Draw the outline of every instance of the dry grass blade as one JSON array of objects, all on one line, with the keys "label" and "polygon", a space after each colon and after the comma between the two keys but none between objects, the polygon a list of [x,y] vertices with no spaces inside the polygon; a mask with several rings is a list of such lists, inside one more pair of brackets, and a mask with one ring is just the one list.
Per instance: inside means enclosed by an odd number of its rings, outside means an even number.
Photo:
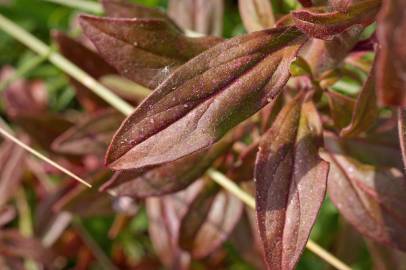
[{"label": "dry grass blade", "polygon": [[[3,128],[4,124],[3,123],[1,127],[0,125],[0,134],[6,138],[10,140],[38,158],[46,162],[74,179],[90,188],[92,187],[91,185],[81,178],[68,170],[50,159],[45,156],[29,146],[14,136],[8,131],[7,131]],[[0,123],[5,121],[1,120],[0,119]]]}]

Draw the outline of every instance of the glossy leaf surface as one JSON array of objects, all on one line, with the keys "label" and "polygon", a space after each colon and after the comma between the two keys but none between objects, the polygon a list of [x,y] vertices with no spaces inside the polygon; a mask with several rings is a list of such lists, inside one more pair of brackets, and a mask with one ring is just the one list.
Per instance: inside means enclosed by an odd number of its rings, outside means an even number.
[{"label": "glossy leaf surface", "polygon": [[341,213],[358,231],[376,241],[402,250],[406,250],[406,236],[405,232],[406,224],[406,202],[404,194],[406,194],[406,184],[405,177],[400,169],[368,165],[363,164],[347,155],[332,134],[325,138],[325,146],[329,154],[324,156],[330,163],[330,167],[328,191],[331,199]]},{"label": "glossy leaf surface", "polygon": [[[114,74],[118,72],[105,61],[95,52],[91,50],[79,42],[73,39],[61,32],[53,32],[53,38],[58,44],[60,52],[67,58],[94,78],[98,79],[105,75]],[[92,112],[107,106],[107,105],[103,100],[82,84],[70,77],[71,82],[74,86],[76,91],[76,95],[79,101],[84,108],[89,111]]]},{"label": "glossy leaf surface", "polygon": [[380,44],[380,50],[377,56],[377,66],[376,70],[377,80],[377,92],[380,103],[384,105],[392,105],[406,107],[406,92],[404,87],[406,84],[405,69],[406,71],[406,49],[404,41],[404,34],[406,31],[406,14],[404,11],[406,8],[406,2],[401,0],[384,0],[382,8],[378,18],[377,36]]},{"label": "glossy leaf surface", "polygon": [[365,0],[352,4],[345,12],[335,11],[329,11],[324,8],[315,8],[306,10],[306,9],[296,11],[292,13],[296,26],[310,36],[322,39],[331,39],[332,36],[340,33],[352,26],[356,24],[368,25],[368,24],[372,23],[380,7],[380,0]]},{"label": "glossy leaf surface", "polygon": [[154,88],[175,69],[186,61],[209,48],[218,43],[221,39],[212,37],[194,38],[186,37],[179,29],[165,21],[157,19],[133,19],[111,18],[104,18],[88,16],[81,16],[81,24],[85,34],[94,44],[104,59],[113,66],[114,66],[121,75],[149,88]]},{"label": "glossy leaf surface", "polygon": [[303,101],[303,97],[299,96],[284,107],[269,130],[264,135],[261,140],[255,168],[257,220],[261,237],[264,247],[266,261],[269,269],[294,269],[306,244],[325,195],[328,170],[328,164],[318,157],[318,140],[321,133],[321,123],[313,103],[309,100]]},{"label": "glossy leaf surface", "polygon": [[370,129],[377,119],[379,111],[377,103],[375,88],[375,72],[373,68],[370,73],[357,99],[352,117],[351,123],[347,127],[341,131],[340,135],[349,137],[352,136],[356,136],[363,132],[368,131],[369,127]]},{"label": "glossy leaf surface", "polygon": [[289,77],[289,64],[294,58],[305,39],[302,33],[295,28],[280,28],[271,30],[266,30],[231,39],[218,45],[194,58],[171,74],[125,121],[114,137],[106,157],[106,163],[114,170],[128,169],[160,164],[175,160],[211,145],[219,139],[230,129],[256,112],[279,94]]},{"label": "glossy leaf surface", "polygon": [[219,187],[208,182],[207,188],[206,186],[192,202],[181,222],[180,231],[181,233],[179,238],[180,246],[184,249],[190,251],[191,255],[196,259],[205,257],[212,253],[229,237],[240,218],[243,210],[243,203],[237,198],[225,191],[219,191]]},{"label": "glossy leaf surface", "polygon": [[52,145],[52,149],[57,152],[66,154],[83,155],[88,154],[103,155],[107,149],[109,143],[115,131],[119,126],[124,117],[120,113],[109,110],[108,111],[100,112],[90,117],[84,121],[68,129],[55,140]]},{"label": "glossy leaf surface", "polygon": [[197,152],[175,161],[149,168],[143,169],[125,170],[117,172],[102,188],[102,190],[108,190],[114,194],[121,196],[128,196],[138,198],[146,198],[146,197],[162,195],[175,192],[185,188],[205,173],[205,172],[217,158],[223,154],[232,145],[232,141],[228,135],[209,149]]}]

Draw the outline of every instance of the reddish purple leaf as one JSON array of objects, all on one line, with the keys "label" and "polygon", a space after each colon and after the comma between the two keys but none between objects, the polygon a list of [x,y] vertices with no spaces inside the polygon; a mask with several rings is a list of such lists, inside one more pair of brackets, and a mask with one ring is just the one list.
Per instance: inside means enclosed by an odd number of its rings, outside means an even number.
[{"label": "reddish purple leaf", "polygon": [[255,168],[256,192],[256,208],[258,225],[265,252],[265,256],[269,269],[282,270],[294,269],[304,249],[324,198],[326,189],[326,182],[329,165],[318,157],[318,140],[321,133],[321,122],[313,103],[309,100],[303,101],[303,96],[298,96],[283,108],[272,126],[262,138]]},{"label": "reddish purple leaf", "polygon": [[404,34],[406,31],[406,14],[404,11],[406,8],[406,2],[402,0],[384,0],[382,9],[378,17],[378,22],[377,35],[380,46],[380,50],[377,56],[377,66],[376,70],[377,82],[377,93],[379,102],[384,105],[392,105],[406,107],[406,90],[405,92],[406,79],[405,75],[406,69],[406,49],[404,39]]},{"label": "reddish purple leaf", "polygon": [[[20,79],[10,84],[7,88],[2,94],[2,96],[7,114],[11,117],[14,117],[21,114],[35,114],[43,112],[47,109],[48,102],[48,98],[47,91],[43,82],[39,81],[28,81]],[[1,70],[0,77],[0,81],[7,79],[14,74],[14,69],[6,67]]]},{"label": "reddish purple leaf", "polygon": [[364,85],[357,99],[352,117],[351,123],[345,128],[341,131],[340,136],[349,137],[353,137],[359,135],[360,133],[368,131],[376,121],[378,117],[379,109],[377,105],[377,101],[375,89],[375,73],[374,69],[372,69],[367,80]]},{"label": "reddish purple leaf", "polygon": [[303,57],[310,66],[312,70],[312,74],[317,78],[318,78],[326,71],[336,67],[347,55],[358,42],[363,29],[363,27],[359,25],[355,25],[342,33],[334,36],[332,40],[327,41],[318,39],[310,39],[308,46],[304,47],[303,53]]},{"label": "reddish purple leaf", "polygon": [[149,234],[155,251],[163,264],[169,269],[175,269],[184,270],[189,269],[190,259],[190,255],[180,249],[178,241],[181,217],[184,216],[191,202],[202,188],[203,181],[197,181],[187,189],[178,193],[157,198],[148,198],[146,201],[146,205],[149,222]]},{"label": "reddish purple leaf", "polygon": [[347,154],[333,135],[328,135],[325,139],[325,146],[329,154],[322,156],[330,162],[330,167],[328,191],[331,199],[344,217],[360,232],[364,235],[376,241],[402,250],[406,250],[406,236],[405,232],[406,224],[406,202],[405,198],[406,190],[406,184],[405,177],[399,169],[375,166],[364,164],[354,159]]},{"label": "reddish purple leaf", "polygon": [[37,143],[42,147],[48,150],[51,150],[51,145],[54,140],[73,125],[66,117],[61,115],[52,113],[44,112],[45,113],[29,114],[24,114],[18,115],[13,119],[15,123],[19,125],[29,136],[33,141]]},{"label": "reddish purple leaf", "polygon": [[61,198],[53,205],[53,210],[58,211],[67,211],[72,213],[81,217],[88,217],[106,215],[110,215],[113,211],[112,207],[113,203],[112,197],[105,193],[99,193],[97,189],[111,176],[111,172],[104,170],[88,175],[85,179],[92,184],[93,188],[90,189],[82,185],[78,185],[71,189],[67,190],[67,192],[61,196]]},{"label": "reddish purple leaf", "polygon": [[190,251],[192,256],[197,259],[206,257],[215,251],[230,235],[241,217],[243,209],[243,204],[240,200],[229,193],[222,191],[216,192],[216,188],[212,189],[205,193],[202,200],[199,193],[198,200],[194,200],[188,210],[187,214],[183,217],[180,229],[180,246],[185,249]]},{"label": "reddish purple leaf", "polygon": [[270,0],[239,0],[239,9],[241,17],[245,27],[248,32],[252,32],[261,30],[273,27],[275,23],[275,20],[272,7],[272,4]]},{"label": "reddish purple leaf", "polygon": [[112,179],[102,186],[103,191],[108,190],[112,193],[121,196],[128,196],[138,198],[144,198],[152,196],[158,196],[178,191],[185,188],[205,173],[205,172],[219,156],[221,156],[227,149],[231,147],[233,141],[228,135],[210,148],[195,153],[175,161],[160,165],[151,168],[120,171],[115,174]]},{"label": "reddish purple leaf", "polygon": [[338,129],[345,127],[350,123],[355,103],[354,99],[336,92],[332,91],[327,91],[326,94],[329,103],[330,111],[332,117],[335,125]]},{"label": "reddish purple leaf", "polygon": [[[24,150],[20,147],[11,142],[7,141],[2,143],[0,149],[0,209],[4,206],[11,197],[13,197],[20,184],[24,171],[25,154]],[[22,140],[26,142],[25,138]]]},{"label": "reddish purple leaf", "polygon": [[224,0],[169,0],[168,13],[171,18],[180,26],[184,29],[198,32],[207,35],[221,36],[223,28]]},{"label": "reddish purple leaf", "polygon": [[125,0],[101,0],[105,12],[108,17],[125,18],[153,19],[160,19],[166,21],[174,26],[178,28],[176,24],[162,11],[156,8],[151,8],[132,2]]},{"label": "reddish purple leaf", "polygon": [[360,24],[365,26],[371,24],[375,19],[375,17],[379,10],[381,2],[378,0],[363,0],[349,6],[347,12],[333,11],[329,11],[326,7],[321,7],[299,10],[292,13],[296,26],[310,36],[322,39],[331,39],[333,36],[342,32],[353,25]]},{"label": "reddish purple leaf", "polygon": [[401,169],[403,168],[403,165],[401,153],[399,151],[399,147],[396,143],[392,145],[382,142],[375,141],[371,139],[367,138],[343,138],[341,137],[337,139],[347,154],[355,158],[364,163],[372,165],[377,165],[389,167],[395,167]]},{"label": "reddish purple leaf", "polygon": [[45,269],[54,269],[54,265],[56,257],[54,253],[50,250],[44,247],[39,240],[33,238],[29,238],[22,235],[16,230],[2,230],[0,234],[0,255],[7,257],[16,257],[24,259],[28,258],[34,260],[39,263],[43,265]]},{"label": "reddish purple leaf", "polygon": [[109,110],[97,113],[89,117],[82,122],[70,128],[58,137],[56,139],[52,144],[52,148],[55,152],[67,154],[82,155],[90,154],[103,155],[107,149],[108,145],[112,138],[114,133],[120,125],[124,117],[119,112]]},{"label": "reddish purple leaf", "polygon": [[113,66],[114,66],[121,75],[149,88],[154,88],[174,70],[180,65],[196,55],[206,50],[221,41],[221,39],[212,37],[194,38],[187,37],[174,26],[164,21],[156,19],[128,19],[106,18],[87,16],[81,16],[81,24],[85,34],[94,44],[104,59]]},{"label": "reddish purple leaf", "polygon": [[16,216],[17,214],[15,209],[13,206],[7,205],[9,206],[0,206],[0,228],[12,221]]},{"label": "reddish purple leaf", "polygon": [[117,170],[137,168],[165,163],[175,160],[210,146],[223,136],[227,131],[259,110],[279,94],[289,77],[289,65],[306,39],[301,32],[294,27],[260,31],[231,39],[212,48],[194,58],[171,74],[125,121],[114,137],[106,157],[106,162],[110,168]]},{"label": "reddish purple leaf", "polygon": [[397,250],[384,246],[372,241],[366,241],[367,247],[373,263],[374,270],[404,270],[406,263],[406,254]]},{"label": "reddish purple leaf", "polygon": [[[57,42],[60,51],[65,57],[96,79],[100,79],[103,75],[116,74],[118,72],[97,54],[79,42],[69,37],[65,34],[61,32],[53,32],[53,39]],[[76,96],[83,107],[88,111],[92,112],[106,107],[108,105],[104,101],[81,83],[70,77],[70,80],[76,91]]]}]

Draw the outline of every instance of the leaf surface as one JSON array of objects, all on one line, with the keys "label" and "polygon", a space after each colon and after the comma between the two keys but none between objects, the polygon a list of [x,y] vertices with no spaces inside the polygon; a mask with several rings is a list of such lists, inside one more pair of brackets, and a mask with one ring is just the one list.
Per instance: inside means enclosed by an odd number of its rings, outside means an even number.
[{"label": "leaf surface", "polygon": [[155,19],[159,19],[163,20],[176,27],[177,27],[173,20],[168,17],[165,13],[157,8],[151,8],[132,2],[125,0],[102,0],[102,5],[107,17],[126,18],[132,18]]},{"label": "leaf surface", "polygon": [[380,46],[380,50],[377,55],[377,66],[376,70],[377,82],[377,94],[380,104],[385,105],[390,105],[406,107],[406,92],[404,87],[406,84],[406,49],[404,41],[404,34],[406,31],[406,14],[404,11],[406,8],[406,2],[402,0],[384,0],[382,8],[377,21],[378,25],[377,34]]},{"label": "leaf surface", "polygon": [[[61,32],[53,32],[53,38],[57,43],[61,54],[94,78],[99,79],[103,76],[117,73],[117,71],[109,64],[105,61],[95,52],[91,50],[79,42],[73,39]],[[83,107],[88,111],[92,112],[107,107],[107,104],[103,100],[82,84],[70,76],[70,80],[76,91],[76,96]]]},{"label": "leaf surface", "polygon": [[324,7],[311,8],[295,11],[292,14],[294,20],[297,27],[306,33],[310,36],[322,39],[331,39],[331,37],[344,31],[348,28],[354,25],[359,24],[366,26],[373,22],[377,13],[378,13],[380,6],[380,0],[363,0],[350,5],[344,13],[336,10],[330,11]]},{"label": "leaf surface", "polygon": [[221,36],[223,28],[224,0],[169,0],[168,9],[168,14],[178,25],[184,29],[195,31],[202,34],[209,35]]},{"label": "leaf surface", "polygon": [[191,58],[211,47],[221,41],[221,39],[212,37],[193,38],[187,37],[176,27],[163,20],[155,19],[142,19],[104,18],[88,16],[81,16],[81,24],[85,34],[93,43],[103,58],[114,67],[121,75],[149,88],[154,88],[174,70],[179,66]]},{"label": "leaf surface", "polygon": [[245,27],[248,32],[252,32],[261,30],[273,27],[275,23],[275,20],[272,7],[271,1],[267,0],[239,0],[239,9],[241,17]]},{"label": "leaf surface", "polygon": [[261,140],[255,168],[256,194],[256,208],[258,225],[265,252],[265,258],[269,269],[280,270],[294,269],[306,244],[325,195],[328,170],[328,164],[318,157],[318,139],[321,133],[321,122],[313,103],[309,100],[303,101],[303,96],[298,96],[284,107],[269,130],[264,135]]},{"label": "leaf surface", "polygon": [[347,137],[356,136],[363,132],[368,131],[376,121],[378,117],[379,109],[377,103],[375,88],[375,73],[374,69],[372,69],[357,99],[352,117],[351,123],[341,131],[340,135]]},{"label": "leaf surface", "polygon": [[201,177],[217,158],[223,154],[226,150],[230,148],[232,144],[232,140],[227,136],[214,145],[209,149],[205,149],[171,162],[149,168],[141,169],[125,170],[117,172],[102,188],[103,191],[108,190],[114,194],[121,196],[127,196],[139,198],[144,198],[152,196],[159,196],[170,193],[176,192],[185,188],[198,178]]},{"label": "leaf surface", "polygon": [[128,169],[161,164],[175,160],[210,146],[218,140],[229,130],[259,110],[279,94],[289,77],[289,65],[306,39],[301,32],[294,28],[280,28],[278,29],[266,30],[231,39],[212,48],[194,58],[170,75],[124,122],[114,137],[106,157],[106,162],[110,168],[117,170]]},{"label": "leaf surface", "polygon": [[0,149],[0,210],[6,204],[11,197],[13,197],[21,182],[24,171],[25,154],[22,148],[9,141],[6,141],[1,144]]},{"label": "leaf surface", "polygon": [[229,237],[240,218],[243,210],[243,206],[242,202],[232,195],[219,189],[219,186],[212,182],[208,182],[200,193],[195,197],[181,221],[180,229],[179,242],[180,246],[185,250],[189,250],[193,258],[197,259],[206,257],[212,253]]},{"label": "leaf surface", "polygon": [[100,112],[90,116],[88,119],[70,128],[60,135],[56,139],[52,144],[52,149],[56,152],[67,154],[82,155],[90,154],[99,155],[103,155],[107,149],[109,143],[114,133],[117,129],[124,118],[120,113],[110,110],[106,111]]},{"label": "leaf surface", "polygon": [[406,184],[405,177],[400,169],[375,166],[364,164],[347,155],[333,135],[327,135],[325,139],[325,146],[329,154],[322,156],[330,162],[330,167],[328,191],[331,199],[344,217],[362,234],[380,243],[392,246],[401,250],[406,250],[406,236],[405,232],[406,224],[406,202],[405,198],[406,190]]}]

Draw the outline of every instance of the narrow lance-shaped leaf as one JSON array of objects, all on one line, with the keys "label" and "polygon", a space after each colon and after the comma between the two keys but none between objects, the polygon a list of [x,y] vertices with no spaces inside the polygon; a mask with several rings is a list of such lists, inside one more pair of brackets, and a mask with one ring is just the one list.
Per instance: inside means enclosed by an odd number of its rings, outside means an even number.
[{"label": "narrow lance-shaped leaf", "polygon": [[112,169],[121,170],[160,164],[175,160],[209,146],[218,140],[229,130],[259,110],[279,94],[289,77],[289,65],[306,39],[300,31],[293,27],[260,31],[231,39],[212,48],[194,58],[171,74],[124,122],[114,137],[106,157],[106,162]]},{"label": "narrow lance-shaped leaf", "polygon": [[395,168],[388,168],[363,164],[347,155],[333,135],[328,135],[325,139],[325,146],[328,152],[322,157],[330,162],[330,167],[328,191],[331,199],[344,217],[362,234],[380,243],[392,246],[401,250],[406,250],[406,236],[405,232],[406,224],[406,202],[405,198],[406,190],[406,184],[405,177],[401,171]]},{"label": "narrow lance-shaped leaf", "polygon": [[82,155],[88,154],[103,155],[107,149],[110,140],[123,119],[123,117],[120,113],[109,110],[94,114],[84,121],[68,129],[55,140],[52,144],[52,149],[56,152],[67,154]]},{"label": "narrow lance-shaped leaf", "polygon": [[334,123],[337,128],[342,128],[346,126],[350,123],[355,103],[354,99],[351,98],[337,92],[332,91],[328,91],[326,94],[328,101],[331,115],[333,119]]},{"label": "narrow lance-shaped leaf", "polygon": [[239,0],[239,9],[243,23],[248,32],[252,32],[269,28],[273,27],[275,23],[275,20],[273,12],[272,5],[270,0]]},{"label": "narrow lance-shaped leaf", "polygon": [[82,185],[78,185],[73,188],[65,193],[53,206],[53,210],[58,211],[67,211],[81,217],[87,217],[105,215],[110,215],[113,213],[112,202],[112,197],[105,193],[103,194],[99,193],[97,189],[111,176],[111,172],[107,170],[101,170],[96,173],[90,174],[85,178],[89,180],[93,187],[92,189],[87,188]]},{"label": "narrow lance-shaped leaf", "polygon": [[0,228],[12,221],[17,215],[16,210],[13,206],[9,205],[5,206],[1,205],[3,206],[0,206]]},{"label": "narrow lance-shaped leaf", "polygon": [[[227,239],[234,229],[241,217],[244,208],[242,202],[237,198],[231,194],[225,191],[219,191],[211,200],[210,207],[206,214],[201,204],[193,205],[189,209],[186,215],[182,220],[180,231],[182,232],[180,235],[180,243],[181,247],[190,250],[192,257],[197,259],[206,257],[217,250]],[[205,219],[191,230],[190,226],[196,225],[195,219],[199,220],[199,215],[205,217]],[[187,234],[187,232],[192,232],[192,234]]]},{"label": "narrow lance-shaped leaf", "polygon": [[357,43],[364,28],[360,25],[355,25],[350,28],[342,33],[334,36],[332,40],[310,39],[308,46],[305,46],[302,52],[302,56],[310,66],[313,74],[315,78],[319,78],[321,74],[326,71],[333,68],[343,60],[351,50]]},{"label": "narrow lance-shaped leaf", "polygon": [[377,105],[377,101],[375,89],[375,71],[376,70],[372,69],[357,99],[352,117],[351,123],[345,128],[341,131],[340,135],[348,137],[355,136],[359,135],[360,133],[368,131],[376,121],[378,116],[379,110]]},{"label": "narrow lance-shaped leaf", "polygon": [[6,141],[1,145],[0,150],[0,210],[14,194],[20,184],[24,171],[24,163],[25,157],[24,150],[20,147],[8,141]]},{"label": "narrow lance-shaped leaf", "polygon": [[406,14],[404,11],[406,8],[406,2],[402,0],[384,0],[382,9],[378,17],[378,21],[377,35],[380,46],[380,50],[377,56],[377,66],[376,70],[377,82],[377,93],[379,101],[383,105],[392,105],[406,107],[406,93],[405,89],[406,81],[406,49],[404,39],[404,34],[406,31]]},{"label": "narrow lance-shaped leaf", "polygon": [[179,26],[186,30],[192,30],[203,34],[210,35],[221,36],[223,27],[224,0],[170,0],[168,6],[168,14]]},{"label": "narrow lance-shaped leaf", "polygon": [[127,170],[116,172],[114,176],[106,183],[102,187],[102,191],[107,191],[118,196],[128,196],[138,198],[144,198],[152,196],[159,196],[170,193],[176,192],[185,188],[197,179],[202,176],[215,160],[224,153],[227,149],[231,147],[232,143],[230,136],[227,136],[214,145],[209,149],[205,149],[192,154],[175,161],[145,169],[141,169]]},{"label": "narrow lance-shaped leaf", "polygon": [[37,239],[25,237],[15,230],[3,230],[0,234],[0,255],[10,259],[14,257],[25,259],[29,258],[37,262],[42,264],[45,269],[54,269],[56,261],[56,254],[49,249],[45,248],[39,240]]},{"label": "narrow lance-shaped leaf", "polygon": [[165,21],[157,19],[130,19],[104,18],[88,16],[81,16],[81,24],[85,34],[94,44],[104,59],[113,66],[114,66],[121,75],[149,88],[154,88],[175,69],[186,61],[216,44],[222,39],[212,37],[192,38],[187,37],[177,28],[171,24]]},{"label": "narrow lance-shaped leaf", "polygon": [[368,25],[374,21],[375,17],[379,10],[381,4],[380,0],[363,0],[349,6],[345,12],[335,11],[330,11],[324,7],[321,7],[299,10],[292,13],[296,26],[310,36],[322,39],[331,39],[333,35],[339,34],[348,28],[356,24],[360,24],[365,26]]},{"label": "narrow lance-shaped leaf", "polygon": [[326,189],[326,182],[329,168],[327,163],[318,157],[318,142],[321,131],[321,123],[315,107],[310,100],[303,101],[303,96],[298,96],[288,104],[282,110],[272,126],[261,140],[255,170],[256,192],[256,203],[257,219],[261,238],[264,246],[265,256],[269,269],[278,270],[294,269],[306,244],[324,198]]},{"label": "narrow lance-shaped leaf", "polygon": [[189,269],[190,257],[186,252],[182,251],[178,244],[178,239],[180,232],[180,221],[182,216],[184,216],[190,204],[197,195],[202,189],[203,181],[197,181],[185,190],[174,194],[155,198],[148,198],[146,201],[146,207],[148,215],[149,225],[149,233],[152,244],[158,256],[163,264],[169,269],[175,269],[184,270]]},{"label": "narrow lance-shaped leaf", "polygon": [[[40,113],[46,111],[48,103],[48,99],[47,90],[44,83],[41,81],[29,81],[21,79],[16,79],[18,80],[12,82],[1,94],[2,101],[4,102],[4,108],[6,112],[10,117],[14,117],[18,115],[25,114],[35,114]],[[12,68],[5,66],[7,67],[2,68],[0,74],[0,81],[6,80],[10,78],[15,72]]]},{"label": "narrow lance-shaped leaf", "polygon": [[125,0],[102,0],[103,9],[108,17],[127,18],[160,19],[165,21],[174,26],[178,28],[178,26],[162,11],[156,8],[152,8],[148,7],[132,2]]},{"label": "narrow lance-shaped leaf", "polygon": [[[53,38],[57,43],[62,54],[72,62],[81,68],[94,78],[98,79],[106,75],[115,74],[118,72],[105,61],[95,52],[91,50],[79,42],[69,37],[65,34],[61,32],[53,32]],[[92,112],[107,106],[107,105],[103,100],[82,84],[74,79],[69,78],[75,89],[77,97],[82,106],[88,111]]]}]

